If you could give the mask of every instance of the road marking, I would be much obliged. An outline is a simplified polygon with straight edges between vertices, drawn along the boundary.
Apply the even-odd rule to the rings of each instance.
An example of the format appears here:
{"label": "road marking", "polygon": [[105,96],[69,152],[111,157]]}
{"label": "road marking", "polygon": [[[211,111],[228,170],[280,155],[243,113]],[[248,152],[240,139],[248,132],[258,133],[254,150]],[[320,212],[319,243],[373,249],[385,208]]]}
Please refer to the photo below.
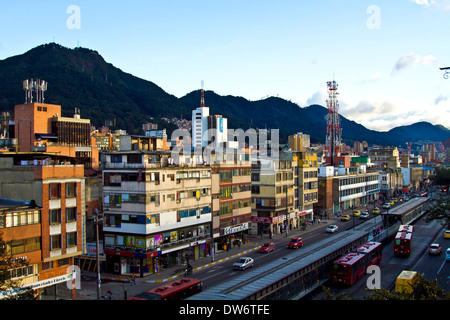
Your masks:
{"label": "road marking", "polygon": [[437,272],[437,274],[439,274],[443,267],[446,262],[446,260],[445,258],[442,264]]}

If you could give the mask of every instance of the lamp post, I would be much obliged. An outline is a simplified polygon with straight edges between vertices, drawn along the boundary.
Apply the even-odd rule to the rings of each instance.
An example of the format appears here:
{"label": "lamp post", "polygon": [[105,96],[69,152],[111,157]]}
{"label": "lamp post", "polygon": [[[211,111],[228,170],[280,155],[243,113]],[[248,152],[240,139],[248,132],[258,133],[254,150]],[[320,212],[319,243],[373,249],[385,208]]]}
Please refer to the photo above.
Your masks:
{"label": "lamp post", "polygon": [[100,218],[100,213],[98,209],[94,209],[95,220],[96,228],[96,253],[97,273],[97,300],[101,300],[101,277],[100,269],[99,248],[99,226]]}

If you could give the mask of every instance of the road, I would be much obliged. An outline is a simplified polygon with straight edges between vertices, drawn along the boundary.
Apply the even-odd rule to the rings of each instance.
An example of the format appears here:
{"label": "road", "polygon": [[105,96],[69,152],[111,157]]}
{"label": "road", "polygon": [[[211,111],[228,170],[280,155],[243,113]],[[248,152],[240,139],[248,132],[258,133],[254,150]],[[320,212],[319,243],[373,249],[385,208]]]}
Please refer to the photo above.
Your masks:
{"label": "road", "polygon": [[[437,221],[433,221],[428,223],[423,219],[419,219],[414,225],[412,252],[409,257],[398,257],[394,255],[393,240],[386,244],[383,249],[383,256],[382,261],[379,266],[381,274],[381,288],[388,289],[394,289],[396,277],[404,270],[413,270],[425,273],[426,277],[431,280],[436,279],[436,274],[444,278],[440,283],[441,287],[449,291],[448,279],[450,268],[450,262],[443,263],[445,256],[444,252],[441,257],[435,256],[428,256],[428,246],[438,240],[445,249],[450,245],[450,240],[443,238],[443,227],[441,223]],[[371,275],[368,274],[357,283],[351,287],[345,287],[334,285],[327,283],[332,293],[338,295],[346,292],[349,298],[360,299],[370,294],[366,289],[368,280]],[[325,294],[318,292],[307,298],[314,300],[320,300],[325,298]]]}

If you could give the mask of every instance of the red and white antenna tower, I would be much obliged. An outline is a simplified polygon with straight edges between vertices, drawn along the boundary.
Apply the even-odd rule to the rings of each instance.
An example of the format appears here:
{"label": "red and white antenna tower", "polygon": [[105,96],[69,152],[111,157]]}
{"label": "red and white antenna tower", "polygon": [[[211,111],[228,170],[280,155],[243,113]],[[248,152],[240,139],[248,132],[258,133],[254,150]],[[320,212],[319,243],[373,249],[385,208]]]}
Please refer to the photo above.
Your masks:
{"label": "red and white antenna tower", "polygon": [[205,107],[204,92],[204,82],[202,79],[201,84],[201,107]]}
{"label": "red and white antenna tower", "polygon": [[327,128],[325,146],[325,154],[327,162],[331,164],[331,165],[335,165],[335,157],[341,156],[342,148],[341,138],[342,134],[342,130],[340,127],[339,108],[339,104],[337,98],[338,93],[337,90],[338,85],[335,80],[327,82],[329,99],[327,99],[327,106],[328,110],[327,121]]}

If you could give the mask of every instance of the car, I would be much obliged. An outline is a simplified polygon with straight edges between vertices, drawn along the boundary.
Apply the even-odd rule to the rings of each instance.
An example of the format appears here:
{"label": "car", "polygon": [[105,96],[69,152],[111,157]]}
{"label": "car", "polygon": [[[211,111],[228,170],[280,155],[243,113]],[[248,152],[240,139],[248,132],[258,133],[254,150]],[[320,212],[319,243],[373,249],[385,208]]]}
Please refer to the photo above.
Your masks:
{"label": "car", "polygon": [[275,250],[275,244],[273,243],[265,243],[260,247],[259,252],[266,253],[270,252],[271,251]]}
{"label": "car", "polygon": [[392,200],[391,200],[387,202],[391,205],[389,206],[392,206],[396,203]]}
{"label": "car", "polygon": [[303,242],[302,238],[295,237],[297,238],[291,238],[287,246],[287,248],[293,248],[298,249],[298,248],[303,246]]}
{"label": "car", "polygon": [[398,202],[398,199],[396,198],[392,198],[392,200],[394,203]]}
{"label": "car", "polygon": [[337,232],[338,228],[338,226],[336,225],[330,225],[326,230],[327,233],[333,233]]}
{"label": "car", "polygon": [[354,216],[360,216],[361,212],[358,210],[354,210],[353,213]]}
{"label": "car", "polygon": [[384,203],[383,206],[384,209],[389,209],[391,205],[388,203]]}
{"label": "car", "polygon": [[369,212],[367,211],[363,212],[362,212],[360,216],[360,219],[368,219],[369,217]]}
{"label": "car", "polygon": [[233,264],[233,269],[238,270],[244,270],[248,268],[253,266],[254,260],[250,257],[241,257],[238,261]]}
{"label": "car", "polygon": [[450,248],[447,248],[446,253],[446,261],[450,261]]}
{"label": "car", "polygon": [[445,231],[444,236],[445,239],[450,239],[450,229],[449,229]]}
{"label": "car", "polygon": [[380,209],[377,207],[376,206],[373,210],[373,214],[379,214],[380,213]]}
{"label": "car", "polygon": [[341,221],[349,221],[350,220],[350,216],[348,215],[344,215],[341,217]]}
{"label": "car", "polygon": [[440,244],[434,243],[432,244],[431,244],[428,251],[430,255],[439,255],[443,252],[442,251]]}

